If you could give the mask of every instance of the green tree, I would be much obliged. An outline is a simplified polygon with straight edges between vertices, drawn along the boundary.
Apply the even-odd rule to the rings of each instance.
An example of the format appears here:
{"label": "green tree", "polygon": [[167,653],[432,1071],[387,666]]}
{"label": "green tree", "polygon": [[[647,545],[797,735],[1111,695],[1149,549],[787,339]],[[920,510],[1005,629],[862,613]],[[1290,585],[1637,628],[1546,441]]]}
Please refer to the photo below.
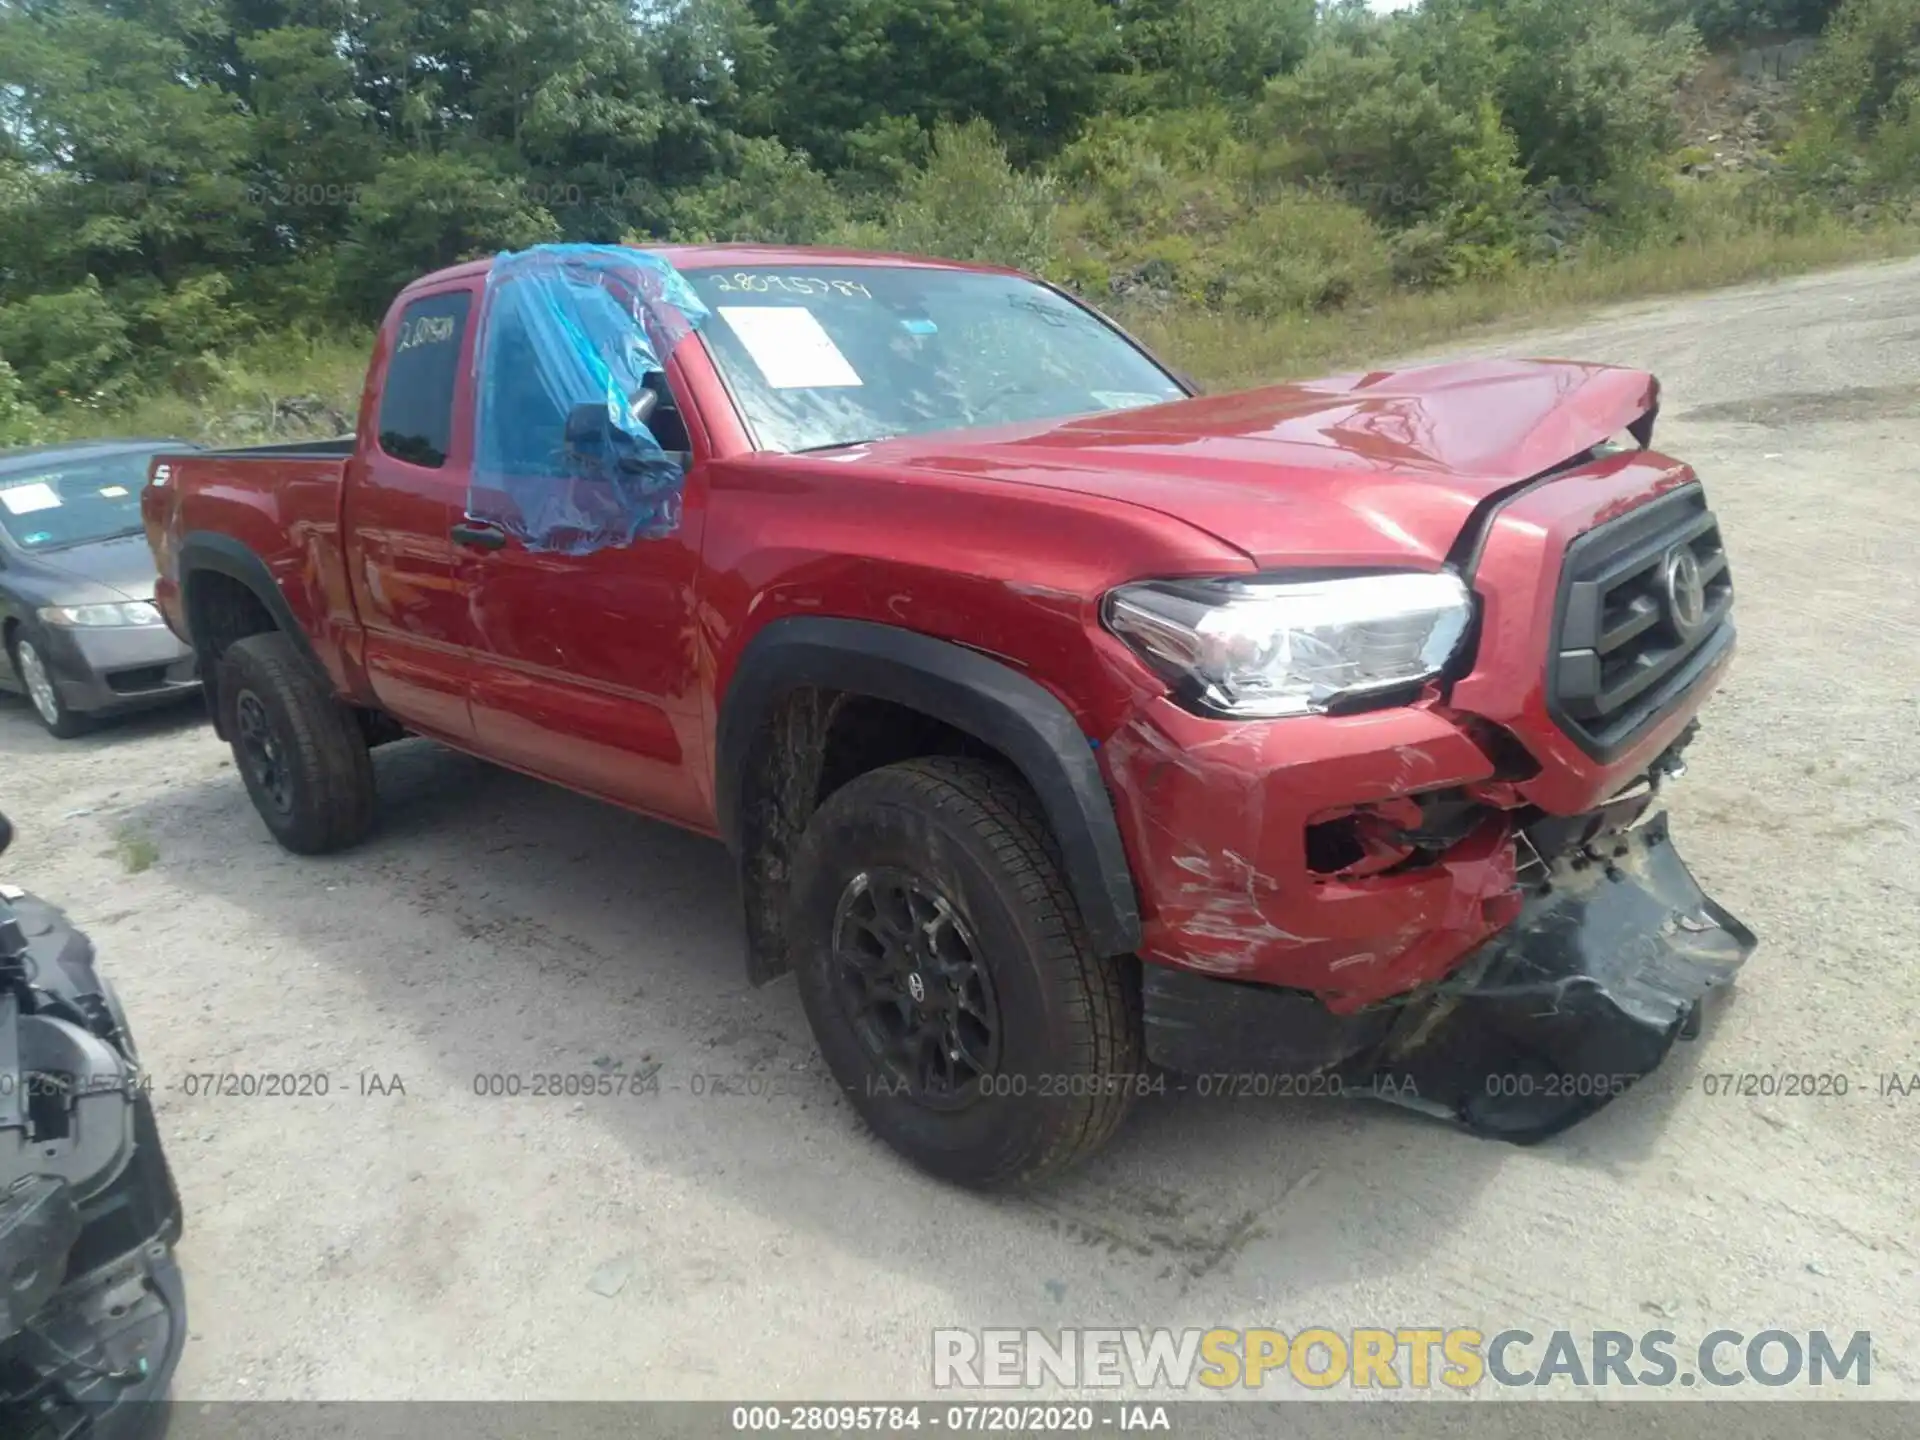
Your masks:
{"label": "green tree", "polygon": [[248,122],[233,97],[214,86],[182,79],[194,70],[183,43],[147,25],[82,6],[32,3],[0,9],[0,124],[13,157],[52,179],[39,188],[35,223],[61,239],[57,250],[42,249],[38,285],[71,286],[90,274],[108,281],[124,275],[147,275],[170,284],[204,269],[243,264],[250,254],[257,215],[242,174],[250,149]]}
{"label": "green tree", "polygon": [[1709,44],[1716,46],[1744,39],[1776,35],[1809,35],[1819,33],[1836,9],[1840,0],[1680,0],[1668,7],[1670,19],[1691,21]]}
{"label": "green tree", "polygon": [[1578,5],[1561,0],[1452,0],[1484,9],[1498,24],[1502,57],[1501,106],[1505,122],[1518,141],[1521,160],[1533,180],[1596,192],[1606,181],[1638,171],[1649,158],[1672,147],[1680,131],[1675,99],[1679,85],[1697,69],[1703,55],[1697,33],[1685,21],[1656,28],[1653,11],[1640,0],[1590,0]]}
{"label": "green tree", "polygon": [[1811,109],[1862,139],[1872,138],[1884,125],[1904,126],[1920,114],[1920,4],[1914,0],[1847,0],[1830,26],[1822,46],[1806,68],[1801,88]]}
{"label": "green tree", "polygon": [[1136,104],[1192,106],[1255,97],[1267,80],[1297,65],[1311,46],[1316,19],[1315,0],[1111,0],[1128,68],[1128,90]]}
{"label": "green tree", "polygon": [[862,162],[869,170],[922,157],[926,139],[940,121],[985,120],[1020,160],[1054,151],[1100,103],[1120,55],[1116,30],[1099,0],[750,0],[750,10],[768,37],[755,73],[743,78],[761,93],[772,132],[831,171]]}
{"label": "green tree", "polygon": [[389,158],[355,200],[340,251],[340,271],[345,298],[363,314],[378,314],[398,289],[423,274],[466,259],[562,238],[560,228],[548,210],[526,197],[520,178],[481,159],[452,154],[398,154]]}

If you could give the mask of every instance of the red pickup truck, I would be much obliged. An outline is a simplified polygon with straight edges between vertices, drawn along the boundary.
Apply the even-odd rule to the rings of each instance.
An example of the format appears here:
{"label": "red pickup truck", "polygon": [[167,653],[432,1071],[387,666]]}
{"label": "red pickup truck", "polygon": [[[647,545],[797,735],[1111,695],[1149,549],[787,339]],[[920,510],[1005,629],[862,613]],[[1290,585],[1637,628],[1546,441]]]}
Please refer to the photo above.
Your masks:
{"label": "red pickup truck", "polygon": [[979,1186],[1029,1180],[1094,1150],[1142,1093],[1381,1096],[1520,1143],[1555,1134],[1651,1071],[1751,952],[1754,937],[1694,884],[1656,802],[1734,650],[1731,573],[1695,473],[1651,448],[1658,382],[1636,371],[1566,362],[1476,361],[1204,397],[1118,328],[1065,293],[1011,271],[898,256],[775,247],[547,247],[433,273],[397,296],[379,334],[350,441],[157,456],[142,503],[167,623],[197,651],[215,722],[269,831],[302,854],[353,845],[374,823],[375,745],[412,733],[723,840],[739,866],[752,982],[793,971],[828,1068],[881,1137],[934,1173]]}

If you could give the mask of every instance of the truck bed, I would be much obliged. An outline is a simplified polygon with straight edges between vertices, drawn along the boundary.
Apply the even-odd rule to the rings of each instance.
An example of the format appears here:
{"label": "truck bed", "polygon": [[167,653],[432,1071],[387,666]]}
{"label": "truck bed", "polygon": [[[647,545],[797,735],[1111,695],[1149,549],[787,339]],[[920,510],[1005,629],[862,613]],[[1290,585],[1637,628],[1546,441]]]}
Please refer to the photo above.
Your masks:
{"label": "truck bed", "polygon": [[176,634],[191,633],[179,582],[182,571],[206,563],[237,581],[255,581],[261,593],[283,598],[289,613],[276,621],[305,635],[344,693],[352,693],[354,679],[342,663],[342,647],[355,625],[341,536],[343,484],[355,441],[350,437],[212,451],[163,453],[154,456],[142,502],[143,521],[158,564],[157,603]]}
{"label": "truck bed", "polygon": [[273,457],[280,458],[342,458],[352,455],[356,436],[348,434],[339,437],[273,444],[205,450],[197,453],[203,457],[218,458]]}

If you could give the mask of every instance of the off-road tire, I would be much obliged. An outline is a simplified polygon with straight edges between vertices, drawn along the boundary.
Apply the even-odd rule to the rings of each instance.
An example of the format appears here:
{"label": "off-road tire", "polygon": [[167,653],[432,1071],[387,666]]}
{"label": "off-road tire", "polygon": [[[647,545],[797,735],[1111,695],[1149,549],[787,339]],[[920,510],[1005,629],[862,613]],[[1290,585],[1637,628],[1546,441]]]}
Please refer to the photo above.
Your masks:
{"label": "off-road tire", "polygon": [[[235,763],[258,813],[280,845],[297,854],[321,854],[352,846],[369,832],[376,812],[374,772],[366,739],[355,713],[333,695],[326,680],[286,634],[276,631],[245,637],[229,647],[222,658],[218,691],[223,732],[229,737]],[[241,714],[250,696],[257,704],[284,771],[287,805],[276,805],[242,738]]]}
{"label": "off-road tire", "polygon": [[[1098,1150],[1121,1124],[1139,1087],[1143,1065],[1137,961],[1093,954],[1039,803],[1016,774],[989,761],[933,756],[869,771],[832,794],[813,816],[794,859],[789,934],[803,1003],[828,1067],[851,1103],[876,1134],[918,1166],[947,1181],[984,1189],[1023,1186],[1064,1170]],[[931,1109],[887,1082],[885,1069],[861,1037],[835,989],[835,918],[856,877],[885,871],[909,873],[930,885],[961,916],[998,997],[999,1059],[992,1079],[973,1081],[973,1098],[958,1110]]]}

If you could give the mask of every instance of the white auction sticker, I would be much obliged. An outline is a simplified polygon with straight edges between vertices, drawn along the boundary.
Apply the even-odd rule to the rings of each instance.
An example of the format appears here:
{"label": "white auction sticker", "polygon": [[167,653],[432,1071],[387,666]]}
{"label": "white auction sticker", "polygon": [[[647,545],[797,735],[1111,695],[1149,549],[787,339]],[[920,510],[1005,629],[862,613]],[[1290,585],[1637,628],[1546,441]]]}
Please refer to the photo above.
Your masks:
{"label": "white auction sticker", "polygon": [[773,389],[851,387],[862,387],[863,381],[811,311],[797,306],[719,307],[718,312],[741,341]]}
{"label": "white auction sticker", "polygon": [[25,515],[48,509],[59,508],[63,503],[58,493],[49,485],[44,482],[34,482],[0,490],[0,502],[14,515]]}

